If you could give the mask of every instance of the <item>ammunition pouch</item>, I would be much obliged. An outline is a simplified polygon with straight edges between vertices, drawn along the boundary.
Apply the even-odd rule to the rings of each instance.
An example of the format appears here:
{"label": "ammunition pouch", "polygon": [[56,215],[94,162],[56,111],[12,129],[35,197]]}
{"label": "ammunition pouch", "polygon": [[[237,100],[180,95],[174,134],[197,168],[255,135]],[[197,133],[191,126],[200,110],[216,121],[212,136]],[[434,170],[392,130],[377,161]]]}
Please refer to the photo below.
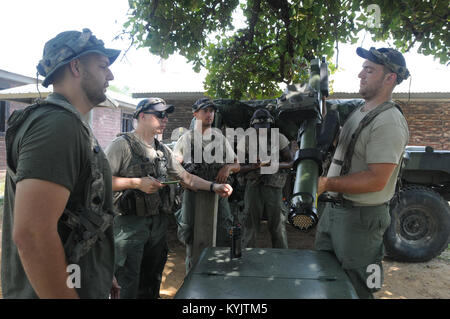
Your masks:
{"label": "ammunition pouch", "polygon": [[[115,194],[114,207],[120,215],[151,216],[156,215],[161,212],[171,214],[172,208],[175,196],[174,184],[161,188],[157,193],[147,194],[135,189],[130,189]],[[157,156],[152,163],[146,156],[145,152],[140,145],[133,134],[129,133],[119,134],[119,136],[123,136],[128,143],[132,154],[131,162],[122,176],[131,177],[140,177],[151,176],[162,181],[166,180],[167,176],[167,161],[168,155],[160,143],[155,138],[155,145]]]}
{"label": "ammunition pouch", "polygon": [[266,174],[261,176],[261,181],[263,185],[272,187],[277,188],[283,188],[286,182],[288,175],[288,174],[287,170],[280,170],[280,171],[274,174]]}
{"label": "ammunition pouch", "polygon": [[[224,156],[222,163],[208,163],[202,158],[201,163],[183,162],[182,166],[183,166],[188,173],[195,175],[205,180],[210,181],[214,181],[216,178],[218,173],[222,167],[226,165],[226,157]],[[192,130],[191,131],[191,154],[195,154],[195,143],[194,134],[199,134]],[[230,175],[227,180],[227,183],[231,184],[233,183],[233,179]],[[225,141],[223,147],[224,153],[226,149]],[[212,150],[212,154],[213,156],[216,150]],[[204,150],[202,145],[202,155]]]}
{"label": "ammunition pouch", "polygon": [[72,263],[78,263],[81,257],[85,255],[97,241],[105,239],[105,231],[113,224],[113,214],[106,214],[98,215],[91,212],[81,211],[72,212],[66,209],[65,209],[60,219],[62,223],[71,229],[69,236],[64,244],[64,249],[66,253],[68,261]]}

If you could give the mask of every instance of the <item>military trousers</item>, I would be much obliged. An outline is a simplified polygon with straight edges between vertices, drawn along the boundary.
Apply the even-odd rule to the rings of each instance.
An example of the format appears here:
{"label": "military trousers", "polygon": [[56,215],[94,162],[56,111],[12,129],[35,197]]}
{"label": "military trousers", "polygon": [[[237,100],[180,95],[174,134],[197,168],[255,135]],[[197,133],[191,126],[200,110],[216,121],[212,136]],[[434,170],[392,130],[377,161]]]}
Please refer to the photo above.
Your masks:
{"label": "military trousers", "polygon": [[389,207],[388,203],[375,206],[355,206],[346,200],[343,204],[339,204],[327,203],[321,216],[317,227],[315,241],[315,249],[334,253],[342,267],[349,277],[357,293],[360,298],[369,299],[373,298],[372,293],[379,290],[383,281],[383,272],[382,261],[384,254],[383,237],[385,230],[389,227],[390,223]]}
{"label": "military trousers", "polygon": [[[186,189],[184,189],[182,205],[180,210],[175,213],[178,225],[178,230],[177,234],[180,241],[186,245],[186,275],[192,267],[192,248],[194,232],[195,216],[195,201],[196,192]],[[228,247],[231,245],[231,241],[229,233],[233,223],[230,207],[227,198],[218,197],[218,206],[216,236],[216,247]]]}
{"label": "military trousers", "polygon": [[120,215],[115,217],[114,225],[115,245],[115,275],[121,289],[120,294],[120,299],[154,299],[159,298],[159,294],[163,271],[167,259],[168,249],[167,238],[168,216],[163,213],[151,216]]}
{"label": "military trousers", "polygon": [[245,205],[243,235],[243,247],[256,247],[258,234],[260,229],[260,226],[263,215],[267,216],[268,224],[268,229],[271,236],[272,248],[288,248],[287,236],[285,224],[286,224],[286,212],[283,208],[282,195],[282,188],[278,188],[248,181],[246,185],[244,199]]}

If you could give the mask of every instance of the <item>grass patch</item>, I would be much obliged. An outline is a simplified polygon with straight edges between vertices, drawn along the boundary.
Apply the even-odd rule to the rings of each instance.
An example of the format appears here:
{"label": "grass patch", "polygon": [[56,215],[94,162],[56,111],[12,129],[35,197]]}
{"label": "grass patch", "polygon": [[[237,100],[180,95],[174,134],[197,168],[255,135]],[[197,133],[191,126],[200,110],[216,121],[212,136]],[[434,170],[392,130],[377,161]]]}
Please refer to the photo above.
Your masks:
{"label": "grass patch", "polygon": [[447,247],[441,254],[441,255],[438,256],[438,258],[450,261],[450,242]]}

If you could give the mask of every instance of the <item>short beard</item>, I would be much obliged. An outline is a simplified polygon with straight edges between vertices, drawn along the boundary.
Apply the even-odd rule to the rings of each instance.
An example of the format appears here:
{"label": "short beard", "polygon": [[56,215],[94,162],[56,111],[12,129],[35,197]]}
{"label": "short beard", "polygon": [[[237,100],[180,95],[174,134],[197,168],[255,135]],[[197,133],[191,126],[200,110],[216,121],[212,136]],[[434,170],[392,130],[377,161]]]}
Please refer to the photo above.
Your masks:
{"label": "short beard", "polygon": [[92,74],[88,71],[86,70],[83,75],[83,78],[81,82],[81,86],[85,93],[89,101],[95,106],[105,101],[106,100],[106,96],[103,91],[103,88],[99,89],[98,90],[97,86],[93,85],[93,78]]}
{"label": "short beard", "polygon": [[359,92],[364,99],[366,100],[370,100],[374,98],[378,93],[381,89],[382,86],[380,81],[378,84],[377,82],[377,86],[373,86],[369,88],[365,87],[367,88],[362,89],[360,88]]}

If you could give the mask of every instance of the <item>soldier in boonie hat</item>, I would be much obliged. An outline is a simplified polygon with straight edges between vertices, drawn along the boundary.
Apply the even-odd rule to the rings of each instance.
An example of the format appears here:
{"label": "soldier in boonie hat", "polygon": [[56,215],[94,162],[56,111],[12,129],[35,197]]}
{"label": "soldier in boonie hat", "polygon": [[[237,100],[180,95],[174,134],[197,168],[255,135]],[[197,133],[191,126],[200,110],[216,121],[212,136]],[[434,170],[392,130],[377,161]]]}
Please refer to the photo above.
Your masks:
{"label": "soldier in boonie hat", "polygon": [[53,81],[52,77],[56,70],[73,60],[88,53],[98,53],[108,57],[110,66],[114,62],[120,53],[120,50],[108,49],[104,47],[104,42],[96,38],[89,29],[85,28],[82,32],[76,31],[67,31],[60,33],[55,37],[47,42],[44,47],[43,56],[42,60],[40,60],[37,66],[38,75],[39,74],[45,77],[45,78],[42,84],[46,88]]}
{"label": "soldier in boonie hat", "polygon": [[163,115],[166,114],[172,113],[174,110],[174,106],[169,104],[166,104],[165,100],[161,99],[162,98],[150,97],[152,98],[145,99],[139,102],[133,115],[134,118],[138,118],[139,113],[149,111],[154,111],[156,115],[157,114],[162,113]]}
{"label": "soldier in boonie hat", "polygon": [[408,78],[410,74],[408,69],[406,68],[406,64],[405,60],[403,56],[399,51],[389,48],[384,48],[376,49],[372,46],[368,51],[360,47],[356,51],[359,56],[377,64],[381,64],[388,68],[392,72],[397,74],[397,84],[400,84],[403,80]]}

